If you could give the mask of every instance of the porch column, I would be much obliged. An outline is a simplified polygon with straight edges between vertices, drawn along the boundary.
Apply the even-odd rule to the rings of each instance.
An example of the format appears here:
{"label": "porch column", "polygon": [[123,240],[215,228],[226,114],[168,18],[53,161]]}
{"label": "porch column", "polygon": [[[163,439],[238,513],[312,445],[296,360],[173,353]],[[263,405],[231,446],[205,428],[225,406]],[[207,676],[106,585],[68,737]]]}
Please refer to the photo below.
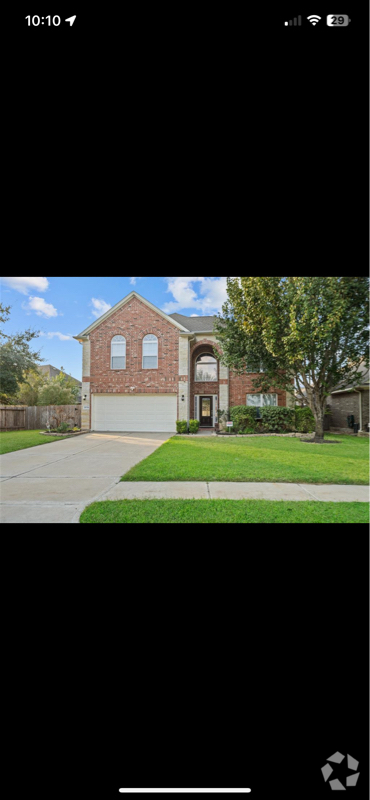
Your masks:
{"label": "porch column", "polygon": [[189,339],[187,335],[179,335],[179,370],[178,393],[178,419],[182,421],[189,421],[189,403],[190,399],[189,390]]}
{"label": "porch column", "polygon": [[[91,425],[90,421],[91,407],[91,387],[90,383],[91,361],[91,349],[90,340],[83,341],[83,362],[82,395],[81,420],[81,426],[82,430],[90,430]],[[84,398],[86,394],[86,401]]]}
{"label": "porch column", "polygon": [[229,368],[221,363],[220,365],[219,384],[219,410],[225,411],[229,411]]}

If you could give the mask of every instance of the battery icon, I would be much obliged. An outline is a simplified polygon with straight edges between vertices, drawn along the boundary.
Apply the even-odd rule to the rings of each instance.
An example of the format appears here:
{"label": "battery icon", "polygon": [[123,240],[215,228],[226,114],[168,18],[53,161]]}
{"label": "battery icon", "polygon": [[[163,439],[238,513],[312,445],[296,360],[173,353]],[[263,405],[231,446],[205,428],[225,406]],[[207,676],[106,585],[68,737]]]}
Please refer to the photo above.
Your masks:
{"label": "battery icon", "polygon": [[328,15],[326,18],[326,22],[328,26],[333,27],[344,27],[348,26],[350,21],[351,21],[348,15]]}

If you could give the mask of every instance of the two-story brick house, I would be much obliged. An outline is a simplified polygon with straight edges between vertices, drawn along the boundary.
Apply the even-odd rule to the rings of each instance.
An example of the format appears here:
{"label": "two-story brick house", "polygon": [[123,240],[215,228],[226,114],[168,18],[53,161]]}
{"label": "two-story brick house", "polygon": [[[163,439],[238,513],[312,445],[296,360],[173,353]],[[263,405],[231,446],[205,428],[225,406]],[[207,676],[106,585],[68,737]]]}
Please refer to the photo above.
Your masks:
{"label": "two-story brick house", "polygon": [[218,346],[214,332],[215,317],[188,317],[178,314],[167,315],[134,291],[74,338],[83,344],[82,428],[98,431],[176,432],[176,420],[199,419],[201,428],[211,429],[218,427],[218,411],[238,405],[290,405],[290,396],[283,391],[274,391],[265,395],[257,394],[252,383],[257,374],[249,372],[242,376],[234,375],[214,357]]}

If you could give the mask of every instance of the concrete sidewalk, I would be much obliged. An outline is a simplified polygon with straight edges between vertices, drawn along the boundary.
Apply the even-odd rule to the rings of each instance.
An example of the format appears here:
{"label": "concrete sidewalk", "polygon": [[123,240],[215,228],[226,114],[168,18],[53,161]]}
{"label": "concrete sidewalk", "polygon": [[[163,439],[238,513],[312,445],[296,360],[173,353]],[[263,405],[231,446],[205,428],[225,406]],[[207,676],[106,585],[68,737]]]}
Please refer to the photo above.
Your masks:
{"label": "concrete sidewalk", "polygon": [[369,502],[369,487],[352,485],[330,485],[271,483],[187,482],[120,482],[106,493],[98,500],[151,499],[228,499],[237,500],[244,499],[300,501],[349,502]]}

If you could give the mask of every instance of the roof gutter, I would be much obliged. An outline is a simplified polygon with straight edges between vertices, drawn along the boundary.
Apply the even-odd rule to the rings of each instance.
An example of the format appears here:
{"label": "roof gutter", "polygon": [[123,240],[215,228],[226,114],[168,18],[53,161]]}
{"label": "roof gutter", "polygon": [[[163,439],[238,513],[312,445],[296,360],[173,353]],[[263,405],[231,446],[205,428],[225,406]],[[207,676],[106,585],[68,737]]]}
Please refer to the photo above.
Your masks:
{"label": "roof gutter", "polygon": [[209,334],[215,335],[215,334],[214,330],[204,330],[200,331],[189,331],[185,333],[186,332],[180,332],[180,335],[187,335],[191,334],[192,336],[196,335]]}
{"label": "roof gutter", "polygon": [[352,387],[345,389],[336,390],[332,392],[331,393],[331,394],[335,394],[340,393],[358,391],[358,389],[367,389],[369,388],[369,384],[365,384],[363,385],[358,385],[357,389],[356,389]]}

